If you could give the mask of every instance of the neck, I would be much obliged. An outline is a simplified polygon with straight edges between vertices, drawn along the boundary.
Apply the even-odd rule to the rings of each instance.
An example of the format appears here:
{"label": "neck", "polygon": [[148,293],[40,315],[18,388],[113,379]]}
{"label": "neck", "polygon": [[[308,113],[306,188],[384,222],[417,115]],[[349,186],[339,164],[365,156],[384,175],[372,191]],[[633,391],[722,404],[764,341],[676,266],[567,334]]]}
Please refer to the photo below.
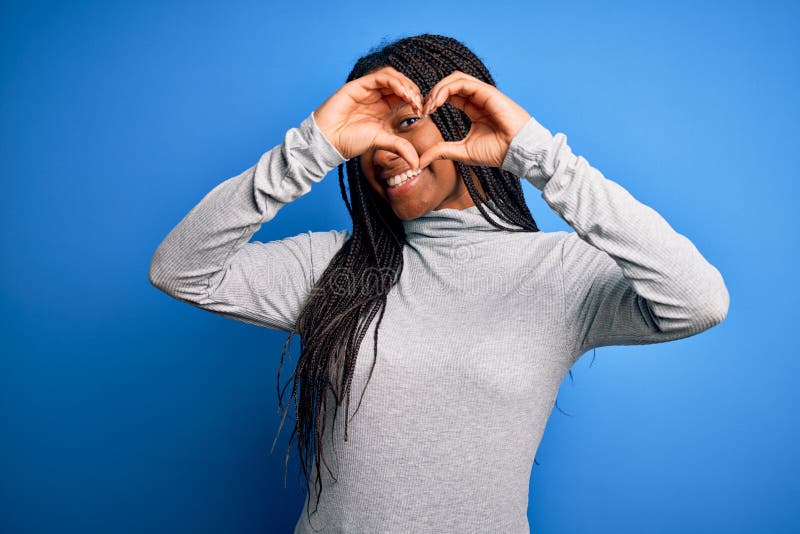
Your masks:
{"label": "neck", "polygon": [[[474,204],[465,208],[445,208],[434,210],[414,219],[403,222],[406,235],[406,243],[414,245],[436,244],[446,246],[450,241],[463,239],[470,240],[493,238],[492,233],[507,231],[502,228],[498,228],[485,218],[478,206]],[[488,200],[484,209],[492,220],[503,226],[511,226],[500,221],[493,215],[489,206],[496,207],[494,201]]]}

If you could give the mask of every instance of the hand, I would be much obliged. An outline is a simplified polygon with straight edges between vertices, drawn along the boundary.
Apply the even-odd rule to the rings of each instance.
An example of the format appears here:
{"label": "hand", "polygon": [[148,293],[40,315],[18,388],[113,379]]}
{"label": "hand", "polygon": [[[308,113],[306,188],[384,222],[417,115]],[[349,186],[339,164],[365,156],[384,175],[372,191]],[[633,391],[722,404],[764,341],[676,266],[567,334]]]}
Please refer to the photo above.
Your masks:
{"label": "hand", "polygon": [[423,109],[423,114],[431,114],[447,101],[465,113],[472,121],[471,127],[465,138],[459,141],[438,143],[430,147],[420,156],[419,165],[424,167],[436,159],[448,159],[460,161],[469,165],[500,167],[507,153],[511,141],[519,130],[530,120],[531,116],[528,112],[493,86],[463,72],[456,71],[441,80],[432,88],[427,97]]}
{"label": "hand", "polygon": [[391,111],[390,100],[397,101],[396,96],[412,105],[414,112],[422,115],[422,98],[418,86],[404,75],[392,67],[386,66],[364,76],[348,82],[326,100],[313,114],[318,127],[341,155],[347,159],[360,155],[372,148],[379,148],[393,152],[404,158],[414,169],[418,168],[419,156],[415,148],[408,140],[393,134],[386,129],[384,117]]}

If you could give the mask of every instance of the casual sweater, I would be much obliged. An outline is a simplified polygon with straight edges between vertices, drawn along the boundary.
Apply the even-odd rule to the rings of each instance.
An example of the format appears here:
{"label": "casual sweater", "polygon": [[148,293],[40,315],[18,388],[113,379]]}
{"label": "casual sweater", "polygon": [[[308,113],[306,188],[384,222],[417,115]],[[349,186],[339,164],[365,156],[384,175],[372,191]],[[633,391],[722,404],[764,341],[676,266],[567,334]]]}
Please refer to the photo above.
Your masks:
{"label": "casual sweater", "polygon": [[[571,151],[564,134],[550,132],[532,117],[513,139],[501,167],[533,184],[546,202],[575,232],[516,232],[495,228],[476,208],[435,210],[403,224],[406,234],[401,277],[388,296],[378,340],[378,357],[368,385],[366,380],[372,366],[376,318],[363,339],[353,376],[348,441],[343,441],[344,409],[340,408],[334,434],[326,429],[323,451],[337,481],[322,467],[323,493],[310,525],[304,507],[294,533],[446,533],[529,533],[527,514],[531,466],[562,379],[576,360],[591,347],[665,342],[694,335],[719,323],[726,317],[730,297],[720,272],[658,214]],[[173,297],[218,314],[271,329],[288,331],[330,260],[351,235],[348,230],[313,231],[264,243],[249,239],[286,204],[304,194],[345,159],[325,137],[311,114],[246,171],[217,185],[172,230],[155,251],[150,268],[151,283]],[[313,485],[304,505],[314,510],[317,496]],[[368,386],[358,413],[353,414],[364,385]]]}

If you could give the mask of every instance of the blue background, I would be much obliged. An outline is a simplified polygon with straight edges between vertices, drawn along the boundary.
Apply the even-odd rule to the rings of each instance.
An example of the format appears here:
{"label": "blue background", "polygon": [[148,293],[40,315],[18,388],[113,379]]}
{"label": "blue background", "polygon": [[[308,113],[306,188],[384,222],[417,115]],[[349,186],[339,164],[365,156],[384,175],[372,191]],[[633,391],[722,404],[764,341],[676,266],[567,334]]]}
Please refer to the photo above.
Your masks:
{"label": "blue background", "polygon": [[[276,370],[285,334],[226,319],[173,300],[149,285],[150,256],[169,230],[216,184],[247,169],[342,84],[354,61],[383,38],[430,32],[458,37],[486,62],[500,87],[552,131],[566,133],[572,150],[661,214],[722,272],[731,295],[730,313],[723,324],[692,338],[659,345],[602,348],[584,355],[564,380],[532,472],[529,517],[534,532],[788,532],[800,529],[796,347],[798,226],[794,206],[798,188],[798,4],[790,2],[420,2],[382,3],[140,2],[3,2],[0,14],[0,174],[2,178],[2,358],[0,362],[0,532],[290,532],[303,506],[295,454],[283,489],[283,461],[290,419],[272,456],[269,451],[278,426]],[[263,241],[315,230],[350,227],[334,172],[309,193],[286,207],[254,237]],[[525,182],[525,192],[535,218],[544,231],[570,229]]]}

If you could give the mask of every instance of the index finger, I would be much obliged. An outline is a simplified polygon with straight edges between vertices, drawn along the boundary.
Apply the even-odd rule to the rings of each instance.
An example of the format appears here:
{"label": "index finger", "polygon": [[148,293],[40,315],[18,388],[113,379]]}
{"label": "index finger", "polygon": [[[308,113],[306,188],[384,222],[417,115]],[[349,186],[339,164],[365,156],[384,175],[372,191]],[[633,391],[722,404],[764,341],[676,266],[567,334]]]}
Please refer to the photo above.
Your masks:
{"label": "index finger", "polygon": [[449,80],[443,79],[429,94],[423,109],[425,113],[431,114],[447,101],[463,111],[472,119],[482,109],[484,109],[492,94],[494,87],[474,78],[459,76]]}
{"label": "index finger", "polygon": [[403,74],[390,66],[387,66],[372,72],[364,77],[363,83],[365,88],[372,90],[376,90],[388,87],[398,96],[410,104],[418,113],[422,114],[422,98],[418,86],[411,80]]}

